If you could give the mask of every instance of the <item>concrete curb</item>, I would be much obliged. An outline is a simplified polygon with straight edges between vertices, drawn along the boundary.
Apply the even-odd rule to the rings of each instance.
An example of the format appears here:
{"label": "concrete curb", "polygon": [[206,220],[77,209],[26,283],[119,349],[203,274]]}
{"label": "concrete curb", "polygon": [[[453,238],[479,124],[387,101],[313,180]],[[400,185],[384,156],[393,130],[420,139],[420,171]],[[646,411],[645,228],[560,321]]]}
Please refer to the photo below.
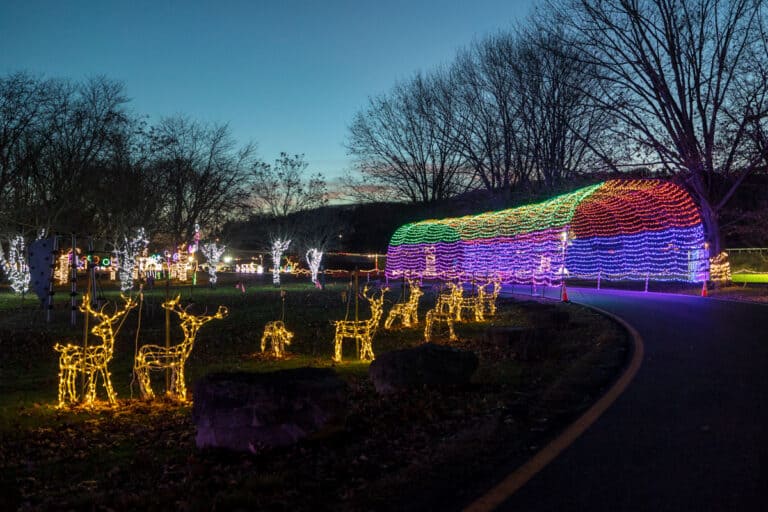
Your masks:
{"label": "concrete curb", "polygon": [[499,483],[464,509],[465,512],[483,512],[493,510],[504,502],[570,445],[599,418],[624,391],[632,380],[641,366],[644,354],[644,345],[641,337],[635,329],[620,317],[596,307],[580,303],[580,305],[596,311],[614,320],[627,330],[633,343],[633,353],[629,363],[622,374],[604,395],[560,434],[520,467],[507,476]]}

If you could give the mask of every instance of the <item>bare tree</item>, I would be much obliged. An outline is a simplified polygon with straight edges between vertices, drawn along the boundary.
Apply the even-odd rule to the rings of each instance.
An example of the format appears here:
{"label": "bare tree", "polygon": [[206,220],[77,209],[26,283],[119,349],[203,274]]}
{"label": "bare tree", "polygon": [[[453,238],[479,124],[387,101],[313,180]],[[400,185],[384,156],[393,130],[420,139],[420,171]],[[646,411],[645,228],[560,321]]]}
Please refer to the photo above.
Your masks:
{"label": "bare tree", "polygon": [[370,185],[391,187],[401,199],[425,203],[447,198],[466,188],[467,169],[455,141],[444,135],[452,130],[443,124],[451,119],[437,108],[437,91],[431,78],[417,75],[412,80],[396,85],[389,94],[370,99],[367,107],[356,114],[349,131],[348,152],[355,160],[356,167],[366,178]]}
{"label": "bare tree", "polygon": [[764,2],[760,0],[566,0],[551,7],[557,19],[546,16],[542,29],[554,26],[562,27],[580,61],[589,65],[601,86],[583,89],[599,105],[614,116],[619,125],[637,144],[636,158],[646,151],[655,154],[655,165],[677,174],[697,199],[702,211],[712,255],[721,251],[719,214],[745,177],[765,162],[765,149],[754,144],[768,112],[764,100],[766,81],[754,79],[757,59],[764,70],[766,55],[761,45],[761,27],[764,22]]}
{"label": "bare tree", "polygon": [[153,158],[152,170],[161,176],[164,184],[164,199],[161,212],[162,218],[172,242],[177,244],[193,237],[196,223],[214,231],[230,219],[242,214],[246,206],[251,169],[255,163],[255,149],[251,144],[238,148],[231,136],[227,125],[207,126],[180,116],[164,119],[151,130]]}
{"label": "bare tree", "polygon": [[304,155],[295,155],[291,156],[283,151],[273,165],[263,162],[256,163],[253,172],[252,200],[257,211],[261,214],[273,217],[284,217],[296,212],[325,205],[329,201],[325,177],[320,173],[305,176],[305,172],[309,165],[306,161]]}

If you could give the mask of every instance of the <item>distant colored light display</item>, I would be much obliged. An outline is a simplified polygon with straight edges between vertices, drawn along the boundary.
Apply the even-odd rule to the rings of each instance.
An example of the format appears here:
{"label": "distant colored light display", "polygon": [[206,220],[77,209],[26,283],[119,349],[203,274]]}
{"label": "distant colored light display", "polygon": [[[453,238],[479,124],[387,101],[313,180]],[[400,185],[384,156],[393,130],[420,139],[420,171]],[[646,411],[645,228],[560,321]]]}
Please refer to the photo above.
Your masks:
{"label": "distant colored light display", "polygon": [[655,180],[611,180],[556,197],[545,202],[504,210],[456,218],[429,220],[403,225],[393,234],[388,248],[386,274],[390,279],[406,275],[450,280],[493,275],[505,282],[555,286],[565,278],[624,280],[699,281],[707,278],[709,263],[702,220],[695,203],[683,188],[669,181]]}

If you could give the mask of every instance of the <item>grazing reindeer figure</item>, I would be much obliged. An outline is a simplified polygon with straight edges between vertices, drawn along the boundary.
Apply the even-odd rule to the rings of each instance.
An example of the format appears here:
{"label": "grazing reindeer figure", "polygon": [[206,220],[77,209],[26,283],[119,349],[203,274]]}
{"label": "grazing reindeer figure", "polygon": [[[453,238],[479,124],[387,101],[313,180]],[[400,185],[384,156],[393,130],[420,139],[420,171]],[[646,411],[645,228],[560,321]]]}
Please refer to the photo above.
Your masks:
{"label": "grazing reindeer figure", "polygon": [[459,312],[458,320],[460,321],[461,302],[462,298],[461,286],[449,282],[450,293],[441,293],[438,297],[435,307],[427,312],[426,316],[425,337],[426,342],[431,341],[433,327],[435,323],[446,323],[449,330],[449,339],[454,342],[457,338],[453,326],[457,316],[456,311]]}
{"label": "grazing reindeer figure", "polygon": [[378,299],[367,295],[367,285],[363,291],[363,295],[369,303],[371,308],[371,318],[367,320],[350,321],[346,320],[335,321],[335,351],[333,359],[334,362],[341,362],[342,358],[342,339],[349,338],[360,340],[361,343],[359,356],[360,360],[365,360],[370,361],[374,359],[374,354],[372,348],[372,340],[378,327],[383,311],[383,306],[384,294],[389,288],[381,288]]}
{"label": "grazing reindeer figure", "polygon": [[181,401],[185,401],[187,392],[184,373],[185,363],[193,348],[196,337],[201,327],[210,320],[226,318],[229,309],[220,305],[215,315],[192,315],[179,306],[180,296],[176,297],[163,303],[162,307],[175,313],[179,316],[184,339],[180,344],[168,347],[156,345],[145,345],[140,348],[135,360],[135,370],[139,383],[142,395],[146,398],[153,398],[154,394],[151,387],[150,370],[172,369],[171,386],[168,393]]}
{"label": "grazing reindeer figure", "polygon": [[274,321],[266,323],[263,335],[261,339],[261,352],[265,351],[267,339],[270,340],[272,350],[275,358],[282,358],[285,354],[285,347],[290,344],[294,334],[288,331],[282,321]]}
{"label": "grazing reindeer figure", "polygon": [[86,294],[80,307],[80,311],[87,315],[91,315],[99,321],[90,331],[102,340],[101,344],[89,345],[85,347],[71,343],[65,345],[57,343],[53,349],[60,353],[59,370],[59,387],[58,391],[59,407],[64,406],[68,402],[77,402],[76,378],[79,372],[85,374],[86,380],[86,387],[83,398],[86,404],[92,405],[96,398],[96,378],[100,375],[107,393],[107,397],[110,404],[114,404],[117,400],[111,381],[108,365],[113,356],[115,336],[120,329],[115,330],[114,325],[132,309],[136,306],[136,302],[130,297],[121,296],[125,303],[122,308],[115,307],[115,312],[111,315],[104,312],[104,305],[99,311],[92,308],[90,295]]}
{"label": "grazing reindeer figure", "polygon": [[418,325],[418,306],[420,297],[423,295],[423,291],[417,285],[415,280],[407,279],[410,292],[409,299],[407,302],[395,304],[390,311],[384,325],[384,329],[390,329],[394,321],[400,317],[403,327],[410,327],[414,325]]}
{"label": "grazing reindeer figure", "polygon": [[[486,300],[485,297],[485,290],[483,286],[477,288],[477,295],[472,297],[459,296],[457,299],[456,316],[456,320],[461,321],[462,319],[462,311],[468,311],[474,314],[474,321],[479,322],[484,320],[484,312]],[[461,290],[461,286],[457,289]]]}

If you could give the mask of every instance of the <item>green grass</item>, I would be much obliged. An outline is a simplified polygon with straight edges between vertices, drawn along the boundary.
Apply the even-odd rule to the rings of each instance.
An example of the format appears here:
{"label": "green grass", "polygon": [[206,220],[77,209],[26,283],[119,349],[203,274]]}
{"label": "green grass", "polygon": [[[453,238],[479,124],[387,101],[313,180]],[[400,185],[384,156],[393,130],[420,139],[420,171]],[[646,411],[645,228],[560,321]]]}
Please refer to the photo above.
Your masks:
{"label": "green grass", "polygon": [[[334,320],[354,316],[354,303],[341,300],[349,282],[334,282],[322,291],[303,281],[287,280],[285,302],[267,279],[250,281],[244,296],[226,275],[216,290],[174,283],[168,295],[179,294],[198,311],[227,305],[229,317],[203,326],[187,366],[188,384],[213,371],[269,371],[306,366],[333,367],[348,384],[348,416],[341,432],[271,453],[236,455],[196,450],[189,406],[165,400],[138,401],[138,385],[130,386],[139,314],[131,311],[117,338],[111,370],[120,408],[56,409],[58,355],[51,347],[58,340],[83,341],[83,318],[79,313],[75,329],[69,325],[68,302],[59,299],[50,325],[34,302],[0,292],[0,471],[0,508],[11,510],[26,501],[31,509],[61,508],[168,509],[204,510],[214,508],[287,509],[394,509],[432,488],[442,489],[441,501],[468,484],[466,474],[489,479],[499,467],[530,456],[530,447],[556,432],[612,379],[627,353],[620,330],[611,322],[576,305],[504,302],[493,321],[457,324],[458,347],[477,352],[481,363],[470,386],[457,390],[421,390],[390,398],[376,395],[367,376],[369,364],[355,359],[354,342],[345,342],[342,364],[332,364]],[[573,320],[567,329],[552,332],[552,345],[545,360],[521,361],[513,350],[483,344],[483,333],[492,325],[546,327],[547,312],[553,308],[567,310]],[[164,286],[144,293],[138,343],[163,343],[165,312],[159,306],[167,294]],[[281,318],[284,304],[286,326],[296,334],[286,359],[276,361],[258,351],[264,323]],[[424,313],[435,301],[430,293],[422,299],[418,328],[387,331],[380,329],[373,342],[376,354],[422,343]],[[398,289],[386,295],[385,312],[401,297]],[[100,295],[116,301],[119,292],[105,285]],[[153,376],[154,389],[160,396],[164,380],[161,373]],[[172,343],[180,339],[176,316],[172,315]],[[359,316],[366,319],[370,314],[365,301],[360,301]],[[55,297],[67,298],[64,288]]]}
{"label": "green grass", "polygon": [[737,274],[733,273],[732,276],[732,282],[737,283],[757,284],[758,283],[768,283],[768,273],[762,274]]}

